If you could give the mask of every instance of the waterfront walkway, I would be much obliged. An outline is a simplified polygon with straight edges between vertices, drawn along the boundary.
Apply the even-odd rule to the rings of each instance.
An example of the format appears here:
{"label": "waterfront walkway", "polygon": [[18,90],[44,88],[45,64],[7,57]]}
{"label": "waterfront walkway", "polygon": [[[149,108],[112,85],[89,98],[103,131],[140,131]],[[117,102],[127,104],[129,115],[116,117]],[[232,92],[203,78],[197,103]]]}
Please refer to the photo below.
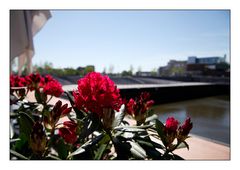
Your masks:
{"label": "waterfront walkway", "polygon": [[[230,160],[230,147],[215,141],[212,141],[212,140],[191,134],[191,138],[189,138],[185,141],[189,144],[189,148],[191,149],[187,150],[186,148],[175,150],[174,153],[177,154],[187,160]],[[69,101],[64,99],[60,98],[53,97],[49,104],[54,104],[59,100],[60,100],[64,103],[68,103],[70,105]],[[35,101],[34,94],[33,92],[29,92],[28,96],[25,98],[30,101]]]}
{"label": "waterfront walkway", "polygon": [[[120,89],[135,89],[152,88],[156,88],[173,87],[185,87],[190,86],[188,87],[193,86],[202,86],[213,85],[213,83],[209,83],[195,82],[176,82],[178,83],[162,84],[117,84],[117,87]],[[66,91],[72,91],[77,89],[77,84],[73,84],[71,85],[63,85],[63,90]]]}

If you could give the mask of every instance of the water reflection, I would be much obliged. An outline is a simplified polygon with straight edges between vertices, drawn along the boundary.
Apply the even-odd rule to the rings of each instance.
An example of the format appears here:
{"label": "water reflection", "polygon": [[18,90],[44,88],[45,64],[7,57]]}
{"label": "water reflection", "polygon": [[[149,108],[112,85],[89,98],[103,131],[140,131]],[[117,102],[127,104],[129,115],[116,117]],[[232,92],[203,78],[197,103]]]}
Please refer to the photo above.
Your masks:
{"label": "water reflection", "polygon": [[180,121],[183,122],[187,116],[191,117],[193,124],[193,128],[191,133],[201,136],[205,137],[225,143],[229,145],[230,143],[230,98],[226,94],[222,96],[218,96],[198,99],[192,100],[173,103],[167,104],[158,105],[153,107],[154,111],[159,114],[159,119],[164,122],[165,122],[168,116],[173,116]]}

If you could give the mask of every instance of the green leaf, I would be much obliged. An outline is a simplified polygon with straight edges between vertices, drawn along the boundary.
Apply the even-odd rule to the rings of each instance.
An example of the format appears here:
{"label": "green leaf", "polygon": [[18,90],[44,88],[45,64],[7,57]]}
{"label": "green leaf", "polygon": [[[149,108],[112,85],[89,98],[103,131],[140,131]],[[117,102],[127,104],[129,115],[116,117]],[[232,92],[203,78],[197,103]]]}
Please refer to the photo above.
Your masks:
{"label": "green leaf", "polygon": [[147,156],[145,151],[140,145],[135,142],[131,141],[129,141],[129,142],[131,146],[130,150],[132,154],[135,158],[145,159]]}
{"label": "green leaf", "polygon": [[17,139],[10,139],[10,143],[12,143],[22,140],[19,138],[15,138]]}
{"label": "green leaf", "polygon": [[58,160],[62,160],[56,156],[52,155],[49,155],[45,158],[47,159]]}
{"label": "green leaf", "polygon": [[127,132],[145,132],[146,130],[147,129],[153,126],[154,125],[146,125],[142,126],[118,126],[113,129],[115,130]]}
{"label": "green leaf", "polygon": [[96,160],[100,160],[102,156],[102,155],[107,147],[107,144],[101,144],[97,151],[96,152],[94,159]]}
{"label": "green leaf", "polygon": [[140,144],[146,145],[146,146],[155,148],[164,149],[164,146],[151,140],[151,139],[149,136],[144,138],[139,137],[133,138]]}
{"label": "green leaf", "polygon": [[187,148],[189,151],[189,145],[184,141],[180,143],[176,149]]}
{"label": "green leaf", "polygon": [[125,111],[125,105],[123,104],[120,109],[119,112],[115,112],[115,116],[114,120],[112,124],[112,128],[117,127],[115,126],[119,126],[123,119],[125,115],[124,109]]}
{"label": "green leaf", "polygon": [[24,135],[25,136],[26,136],[27,141],[29,141],[32,130],[32,128],[35,122],[34,121],[28,114],[24,112],[20,112],[19,118],[20,130],[20,136]]}
{"label": "green leaf", "polygon": [[56,147],[56,151],[58,152],[59,159],[63,159],[63,160],[67,158],[68,154],[68,149],[69,151],[68,146],[68,145],[63,142],[65,141],[61,138],[60,138],[57,143],[55,147]]}
{"label": "green leaf", "polygon": [[65,91],[64,93],[66,94],[69,100],[72,107],[76,114],[77,118],[78,119],[82,119],[88,115],[84,114],[85,113],[81,111],[76,107],[75,106],[74,100],[72,95],[70,91]]}
{"label": "green leaf", "polygon": [[92,146],[98,143],[104,136],[103,134],[102,134],[98,136],[92,139],[91,139],[84,144],[76,150],[75,151],[68,155],[67,159],[71,158],[72,156],[80,154],[86,151],[86,149],[87,149]]}
{"label": "green leaf", "polygon": [[185,159],[179,156],[180,155],[173,154],[172,159],[175,160],[183,160]]}
{"label": "green leaf", "polygon": [[154,114],[151,116],[146,118],[145,123],[150,122],[159,118],[158,117],[156,114]]}
{"label": "green leaf", "polygon": [[14,135],[14,129],[12,125],[12,123],[8,124],[10,125],[10,139],[12,139]]}
{"label": "green leaf", "polygon": [[20,140],[16,140],[15,142],[14,149],[15,150],[19,151],[22,150],[27,146],[28,146],[28,142],[27,144],[28,141],[26,135],[21,134],[19,137]]}
{"label": "green leaf", "polygon": [[154,145],[149,141],[148,141],[141,139],[137,139],[136,141],[141,145],[145,145],[149,147],[154,147]]}
{"label": "green leaf", "polygon": [[39,90],[35,90],[35,97],[38,103],[42,103],[42,101],[41,94]]}
{"label": "green leaf", "polygon": [[10,153],[15,156],[19,158],[24,160],[28,160],[28,158],[17,152],[11,149],[10,148]]}
{"label": "green leaf", "polygon": [[164,144],[165,142],[166,144],[165,140],[166,136],[165,138],[164,130],[164,126],[165,127],[162,122],[157,119],[155,120],[156,124],[155,122],[156,128],[156,130],[160,137]]}
{"label": "green leaf", "polygon": [[102,144],[104,144],[108,143],[111,139],[109,135],[107,134],[103,134],[104,136],[103,137],[99,142],[100,146]]}
{"label": "green leaf", "polygon": [[90,114],[89,114],[87,118],[84,120],[84,124],[81,132],[79,136],[80,139],[83,139],[91,134],[98,129],[101,123],[100,120],[96,114],[92,113]]}

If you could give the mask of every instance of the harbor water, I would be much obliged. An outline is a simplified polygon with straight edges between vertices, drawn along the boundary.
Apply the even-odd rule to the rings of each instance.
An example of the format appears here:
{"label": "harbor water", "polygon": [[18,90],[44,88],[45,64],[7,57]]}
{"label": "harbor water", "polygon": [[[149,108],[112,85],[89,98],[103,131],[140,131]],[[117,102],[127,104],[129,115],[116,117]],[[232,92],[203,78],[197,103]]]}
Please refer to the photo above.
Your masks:
{"label": "harbor water", "polygon": [[161,104],[153,107],[154,111],[159,115],[159,119],[164,123],[168,117],[172,116],[179,120],[181,123],[185,120],[187,116],[191,117],[193,124],[193,128],[190,133],[200,136],[225,144],[229,146],[230,144],[230,97],[227,95],[220,95],[222,96],[217,96],[197,99],[189,100],[178,102],[165,104]]}

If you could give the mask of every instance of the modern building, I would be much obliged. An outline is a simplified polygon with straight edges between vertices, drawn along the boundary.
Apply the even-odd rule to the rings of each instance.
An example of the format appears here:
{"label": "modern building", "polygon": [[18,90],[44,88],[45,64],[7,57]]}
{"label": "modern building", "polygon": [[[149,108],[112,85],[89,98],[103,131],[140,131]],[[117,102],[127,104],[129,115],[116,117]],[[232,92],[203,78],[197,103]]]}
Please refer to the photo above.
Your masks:
{"label": "modern building", "polygon": [[226,64],[226,55],[224,55],[224,57],[215,56],[211,57],[205,57],[197,58],[196,56],[192,56],[188,57],[186,71],[187,75],[219,75],[223,74],[224,70],[223,69],[219,69],[219,66],[223,65],[221,64]]}
{"label": "modern building", "polygon": [[196,56],[192,56],[188,57],[187,65],[188,64],[201,64],[214,65],[222,62],[226,62],[226,54],[224,57],[220,57],[216,56],[212,57],[205,57],[197,58]]}
{"label": "modern building", "polygon": [[184,61],[170,60],[167,65],[163,67],[159,67],[158,72],[158,76],[178,76],[197,75],[209,75],[218,76],[224,74],[225,71],[229,68],[229,64],[226,63],[226,55],[224,55],[224,57],[215,56],[209,57],[203,57],[189,56],[187,61]]}
{"label": "modern building", "polygon": [[179,75],[177,76],[184,75],[186,71],[186,66],[187,62],[185,61],[170,60],[167,65],[168,66],[160,67],[159,67],[158,71],[158,75],[161,76],[174,76]]}

